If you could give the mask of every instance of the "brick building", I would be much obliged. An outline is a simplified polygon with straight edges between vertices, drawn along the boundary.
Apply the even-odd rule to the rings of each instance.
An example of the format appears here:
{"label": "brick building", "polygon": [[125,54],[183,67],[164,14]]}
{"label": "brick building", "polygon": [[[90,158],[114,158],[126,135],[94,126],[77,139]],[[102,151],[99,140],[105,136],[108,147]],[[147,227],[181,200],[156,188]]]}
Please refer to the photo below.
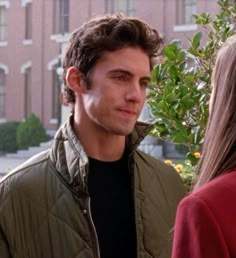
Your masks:
{"label": "brick building", "polygon": [[154,26],[162,34],[165,41],[168,42],[175,38],[181,39],[186,43],[186,36],[191,35],[196,32],[197,26],[193,24],[192,17],[192,13],[205,11],[212,12],[217,11],[217,0],[103,0],[0,0],[0,122],[16,120],[21,121],[32,112],[38,115],[47,129],[56,129],[61,120],[61,116],[65,116],[61,111],[59,98],[60,86],[60,65],[63,48],[71,32],[85,21],[92,17],[106,13],[111,13],[115,11],[122,11],[127,14],[138,17],[147,21]]}

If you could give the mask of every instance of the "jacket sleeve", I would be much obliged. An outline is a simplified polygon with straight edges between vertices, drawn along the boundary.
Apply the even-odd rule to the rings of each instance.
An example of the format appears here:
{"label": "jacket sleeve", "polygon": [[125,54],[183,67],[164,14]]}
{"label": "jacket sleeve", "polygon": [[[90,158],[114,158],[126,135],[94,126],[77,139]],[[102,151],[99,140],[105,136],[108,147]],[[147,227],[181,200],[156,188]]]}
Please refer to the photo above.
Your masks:
{"label": "jacket sleeve", "polygon": [[1,228],[0,230],[0,257],[5,258],[11,258],[10,252],[8,246],[7,242],[5,238],[2,233]]}
{"label": "jacket sleeve", "polygon": [[207,258],[211,257],[218,258],[229,258],[230,256],[219,224],[218,224],[213,212],[211,211],[205,202],[194,195],[190,195],[182,200],[179,205],[177,211],[174,232],[174,238],[172,252],[172,258]]}

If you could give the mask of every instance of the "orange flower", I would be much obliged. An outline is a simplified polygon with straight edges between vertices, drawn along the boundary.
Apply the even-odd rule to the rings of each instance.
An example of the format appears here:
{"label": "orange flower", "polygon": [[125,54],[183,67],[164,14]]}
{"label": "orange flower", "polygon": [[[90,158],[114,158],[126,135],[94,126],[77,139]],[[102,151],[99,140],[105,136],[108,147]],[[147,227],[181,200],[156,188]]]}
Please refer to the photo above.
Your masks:
{"label": "orange flower", "polygon": [[193,154],[196,158],[200,158],[200,152],[194,152]]}
{"label": "orange flower", "polygon": [[166,160],[163,162],[167,165],[172,165],[172,161],[170,160]]}

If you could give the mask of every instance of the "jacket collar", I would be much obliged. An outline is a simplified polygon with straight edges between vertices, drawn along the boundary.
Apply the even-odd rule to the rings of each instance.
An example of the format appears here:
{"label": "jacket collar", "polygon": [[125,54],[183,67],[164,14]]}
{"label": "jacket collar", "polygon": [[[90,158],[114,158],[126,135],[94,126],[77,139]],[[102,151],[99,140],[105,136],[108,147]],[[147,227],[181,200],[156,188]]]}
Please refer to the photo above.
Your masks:
{"label": "jacket collar", "polygon": [[[84,185],[86,184],[86,166],[88,162],[88,157],[85,152],[79,140],[76,136],[72,128],[73,116],[72,115],[68,121],[60,127],[55,136],[51,151],[50,152],[50,159],[54,164],[57,170],[66,181],[70,184],[74,184],[78,180]],[[153,126],[149,124],[142,122],[137,122],[131,134],[126,137],[126,146],[129,152],[131,153],[136,150],[136,149],[145,136],[149,133]]]}

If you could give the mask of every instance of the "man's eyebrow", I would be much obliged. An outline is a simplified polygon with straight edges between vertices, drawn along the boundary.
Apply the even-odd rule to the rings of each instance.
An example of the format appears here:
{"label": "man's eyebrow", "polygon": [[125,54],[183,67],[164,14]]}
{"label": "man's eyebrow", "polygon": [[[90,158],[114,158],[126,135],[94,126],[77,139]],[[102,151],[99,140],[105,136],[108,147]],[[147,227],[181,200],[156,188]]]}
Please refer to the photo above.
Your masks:
{"label": "man's eyebrow", "polygon": [[[133,73],[127,70],[119,68],[115,69],[113,69],[108,71],[108,74],[119,73],[128,74],[126,75],[133,76]],[[146,80],[150,81],[151,80],[150,76],[144,76],[140,78],[142,79],[140,80]]]}
{"label": "man's eyebrow", "polygon": [[124,69],[118,68],[117,69],[113,69],[108,71],[108,73],[124,73],[129,75],[133,75],[134,74],[129,71]]}

